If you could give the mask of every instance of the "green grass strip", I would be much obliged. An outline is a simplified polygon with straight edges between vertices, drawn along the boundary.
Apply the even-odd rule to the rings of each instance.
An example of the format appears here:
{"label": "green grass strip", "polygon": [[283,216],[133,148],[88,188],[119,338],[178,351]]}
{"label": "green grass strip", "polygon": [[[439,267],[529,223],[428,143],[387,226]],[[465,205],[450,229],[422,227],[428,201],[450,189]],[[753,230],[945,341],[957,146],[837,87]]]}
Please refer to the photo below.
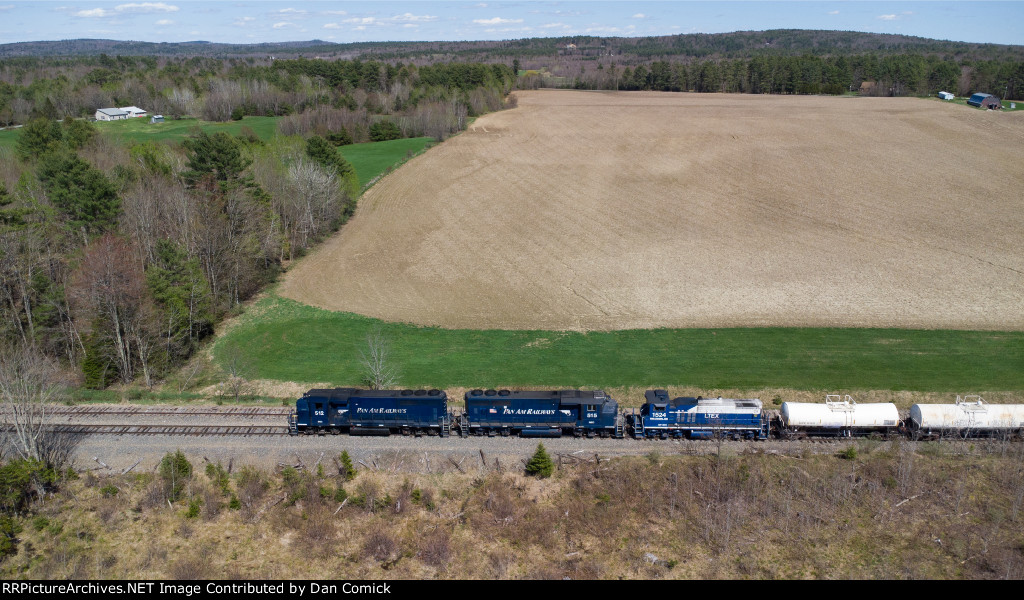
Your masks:
{"label": "green grass strip", "polygon": [[361,379],[360,350],[365,348],[367,333],[379,328],[390,341],[394,362],[400,370],[400,385],[407,387],[500,387],[504,386],[599,387],[686,385],[711,389],[779,387],[807,390],[856,389],[964,392],[1024,390],[1024,332],[868,329],[779,328],[668,329],[581,333],[544,331],[454,330],[386,322],[353,314],[325,311],[271,294],[256,303],[214,347],[215,358],[222,362],[230,346],[242,349],[254,377],[283,381],[322,382],[334,385],[359,385]]}
{"label": "green grass strip", "polygon": [[364,188],[372,181],[383,174],[390,168],[396,168],[404,161],[422,152],[433,142],[433,138],[427,137],[394,140],[347,145],[340,148],[341,154],[354,168],[359,178],[360,187]]}

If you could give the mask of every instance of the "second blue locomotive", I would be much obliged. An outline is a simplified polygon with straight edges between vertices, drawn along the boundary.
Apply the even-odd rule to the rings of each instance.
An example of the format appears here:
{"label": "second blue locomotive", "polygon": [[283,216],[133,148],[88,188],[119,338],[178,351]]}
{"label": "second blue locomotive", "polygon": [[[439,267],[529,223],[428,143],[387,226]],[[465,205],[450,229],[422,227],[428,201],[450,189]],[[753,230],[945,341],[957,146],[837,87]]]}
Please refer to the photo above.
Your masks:
{"label": "second blue locomotive", "polygon": [[458,420],[459,431],[464,435],[518,435],[522,437],[559,437],[566,435],[594,437],[623,437],[623,429],[618,410],[618,403],[601,391],[560,390],[550,391],[473,390],[465,394],[466,411]]}

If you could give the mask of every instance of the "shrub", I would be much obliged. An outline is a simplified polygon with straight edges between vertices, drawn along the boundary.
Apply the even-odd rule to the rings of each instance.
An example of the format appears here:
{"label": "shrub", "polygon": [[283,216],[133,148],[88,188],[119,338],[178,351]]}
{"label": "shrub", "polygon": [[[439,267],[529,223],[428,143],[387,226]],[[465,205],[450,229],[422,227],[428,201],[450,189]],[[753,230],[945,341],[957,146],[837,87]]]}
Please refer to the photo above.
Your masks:
{"label": "shrub", "polygon": [[392,537],[380,529],[377,529],[367,537],[364,543],[363,548],[364,553],[371,556],[380,561],[385,561],[391,559],[398,549],[398,545]]}
{"label": "shrub", "polygon": [[191,477],[193,469],[191,464],[179,449],[173,454],[169,453],[165,455],[160,464],[159,471],[160,475],[163,480],[166,487],[168,499],[173,503],[179,500],[184,489],[184,483]]}
{"label": "shrub", "polygon": [[57,479],[57,473],[40,461],[29,459],[15,459],[0,467],[0,510],[8,514],[15,514],[21,512],[27,508],[30,501],[38,491],[51,489],[55,484]]}
{"label": "shrub", "polygon": [[185,514],[185,518],[192,519],[198,517],[202,506],[202,502],[200,498],[196,497],[190,500],[188,508]]}
{"label": "shrub", "polygon": [[838,453],[837,456],[842,459],[847,460],[851,460],[855,459],[857,455],[857,451],[854,446],[850,446],[845,450]]}
{"label": "shrub", "polygon": [[353,143],[353,139],[347,130],[343,126],[339,131],[328,133],[326,137],[327,140],[336,146],[348,145]]}
{"label": "shrub", "polygon": [[547,453],[542,443],[539,443],[536,451],[526,466],[526,474],[543,478],[549,477],[553,474],[554,465],[550,457]]}
{"label": "shrub", "polygon": [[369,129],[369,133],[371,141],[387,141],[402,138],[402,134],[397,124],[389,120],[381,120],[372,124]]}
{"label": "shrub", "polygon": [[225,496],[231,495],[230,488],[229,475],[220,463],[208,463],[205,470],[207,476],[211,481],[220,491]]}
{"label": "shrub", "polygon": [[357,472],[347,451],[348,450],[344,450],[339,457],[340,468],[338,473],[347,481],[352,481],[356,476]]}
{"label": "shrub", "polygon": [[105,497],[112,497],[118,495],[119,489],[114,485],[109,483],[100,489],[100,493]]}
{"label": "shrub", "polygon": [[0,515],[0,561],[10,555],[14,554],[17,550],[17,536],[22,530],[21,526],[11,517],[4,515]]}

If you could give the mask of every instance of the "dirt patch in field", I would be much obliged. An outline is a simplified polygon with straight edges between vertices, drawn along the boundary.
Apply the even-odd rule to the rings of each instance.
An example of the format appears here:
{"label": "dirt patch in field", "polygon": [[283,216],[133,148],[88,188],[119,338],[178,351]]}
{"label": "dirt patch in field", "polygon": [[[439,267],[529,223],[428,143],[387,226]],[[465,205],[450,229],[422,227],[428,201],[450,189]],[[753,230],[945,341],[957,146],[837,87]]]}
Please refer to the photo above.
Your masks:
{"label": "dirt patch in field", "polygon": [[592,330],[667,327],[780,326],[846,326],[1024,330],[1024,114],[985,112],[923,99],[854,98],[536,91],[518,93],[519,108],[482,117],[466,132],[417,157],[373,187],[363,199],[354,219],[336,236],[288,272],[281,287],[282,295],[316,306],[397,321],[457,328]]}

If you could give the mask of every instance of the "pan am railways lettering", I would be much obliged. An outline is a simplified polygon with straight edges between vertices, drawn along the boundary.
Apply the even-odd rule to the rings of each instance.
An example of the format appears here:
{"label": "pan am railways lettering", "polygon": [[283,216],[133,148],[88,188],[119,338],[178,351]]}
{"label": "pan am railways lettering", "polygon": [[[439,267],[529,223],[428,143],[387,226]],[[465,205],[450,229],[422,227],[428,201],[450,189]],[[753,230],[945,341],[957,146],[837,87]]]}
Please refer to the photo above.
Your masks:
{"label": "pan am railways lettering", "polygon": [[398,409],[370,408],[357,408],[357,413],[380,414],[406,414],[408,409],[402,408]]}
{"label": "pan am railways lettering", "polygon": [[[511,409],[503,406],[503,414],[508,415],[554,415],[557,411],[553,409],[546,410],[536,409]],[[570,414],[570,411],[560,411],[566,414]]]}

